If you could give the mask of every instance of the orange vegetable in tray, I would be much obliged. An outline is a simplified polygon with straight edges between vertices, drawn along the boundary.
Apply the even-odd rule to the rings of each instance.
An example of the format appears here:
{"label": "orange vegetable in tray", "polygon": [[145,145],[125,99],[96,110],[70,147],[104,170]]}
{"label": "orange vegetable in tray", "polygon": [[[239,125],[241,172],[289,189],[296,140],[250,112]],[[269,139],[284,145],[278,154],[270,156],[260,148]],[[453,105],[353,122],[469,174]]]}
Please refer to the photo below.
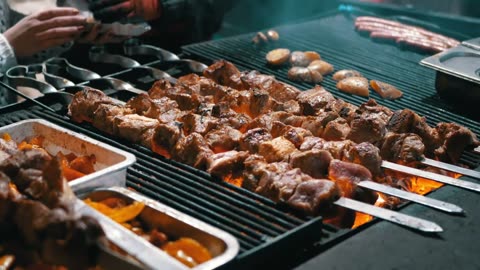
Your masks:
{"label": "orange vegetable in tray", "polygon": [[193,267],[211,259],[212,257],[208,249],[192,238],[183,237],[173,241],[164,233],[155,228],[150,228],[142,225],[143,223],[139,216],[145,206],[142,202],[134,202],[129,204],[124,200],[120,198],[115,198],[111,197],[97,202],[93,201],[89,198],[85,199],[85,203],[100,212],[111,218],[133,232],[142,237],[154,245],[163,250],[168,254],[189,267]]}

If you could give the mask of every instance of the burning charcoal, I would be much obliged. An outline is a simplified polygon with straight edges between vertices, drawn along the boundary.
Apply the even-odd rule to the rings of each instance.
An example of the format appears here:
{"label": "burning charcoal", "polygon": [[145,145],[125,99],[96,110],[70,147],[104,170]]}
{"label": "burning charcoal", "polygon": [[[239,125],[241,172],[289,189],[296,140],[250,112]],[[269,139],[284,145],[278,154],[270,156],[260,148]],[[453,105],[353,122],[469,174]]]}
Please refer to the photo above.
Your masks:
{"label": "burning charcoal", "polygon": [[346,78],[353,77],[363,77],[363,75],[359,72],[355,70],[349,70],[343,69],[345,70],[340,70],[334,73],[332,77],[335,81],[340,81]]}
{"label": "burning charcoal", "polygon": [[276,66],[281,65],[288,61],[290,56],[290,50],[283,48],[279,48],[281,49],[276,49],[269,52],[268,53],[266,56],[267,63],[271,65]]}

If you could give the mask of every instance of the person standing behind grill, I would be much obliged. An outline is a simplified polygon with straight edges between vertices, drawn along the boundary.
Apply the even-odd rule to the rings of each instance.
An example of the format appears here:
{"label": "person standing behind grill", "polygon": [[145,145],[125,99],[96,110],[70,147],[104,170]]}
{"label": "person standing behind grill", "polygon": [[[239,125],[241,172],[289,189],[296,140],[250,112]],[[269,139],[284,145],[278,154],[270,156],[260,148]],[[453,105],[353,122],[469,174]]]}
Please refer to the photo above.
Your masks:
{"label": "person standing behind grill", "polygon": [[108,33],[100,34],[94,26],[93,30],[86,31],[86,18],[80,14],[77,9],[68,7],[61,7],[65,4],[63,0],[33,0],[29,1],[23,0],[0,0],[0,72],[4,72],[9,68],[17,64],[28,64],[41,62],[51,57],[56,56],[70,49],[74,41],[89,43],[105,43],[114,40],[114,37]]}
{"label": "person standing behind grill", "polygon": [[89,0],[89,9],[93,12],[95,19],[99,20],[105,23],[124,20],[130,18],[139,18],[151,24],[152,30],[141,37],[147,43],[171,50],[176,51],[181,45],[210,39],[215,32],[218,31],[222,23],[224,14],[232,8],[234,1],[230,0]]}

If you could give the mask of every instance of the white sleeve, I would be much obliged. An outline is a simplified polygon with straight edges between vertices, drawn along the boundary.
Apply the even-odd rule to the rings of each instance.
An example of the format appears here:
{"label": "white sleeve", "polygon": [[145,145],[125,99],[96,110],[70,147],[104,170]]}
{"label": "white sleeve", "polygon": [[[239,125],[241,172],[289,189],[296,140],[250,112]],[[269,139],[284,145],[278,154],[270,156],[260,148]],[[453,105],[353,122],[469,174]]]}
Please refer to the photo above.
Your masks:
{"label": "white sleeve", "polygon": [[0,34],[0,71],[3,72],[10,68],[10,67],[14,66],[18,63],[17,62],[13,48],[11,46],[3,34]]}

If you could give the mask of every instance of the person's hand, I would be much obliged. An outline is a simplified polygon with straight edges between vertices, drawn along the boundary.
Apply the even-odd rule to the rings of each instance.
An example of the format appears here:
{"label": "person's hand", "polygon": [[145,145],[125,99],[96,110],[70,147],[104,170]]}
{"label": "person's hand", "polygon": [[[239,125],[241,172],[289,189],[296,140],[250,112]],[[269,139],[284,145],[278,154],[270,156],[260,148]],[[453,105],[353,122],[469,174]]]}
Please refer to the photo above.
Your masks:
{"label": "person's hand", "polygon": [[84,29],[86,18],[80,15],[78,10],[73,8],[54,8],[31,15],[24,18],[12,27],[7,30],[4,35],[12,47],[17,57],[27,57],[46,49],[64,44],[73,40],[81,34]]}
{"label": "person's hand", "polygon": [[90,0],[89,8],[93,13],[95,18],[104,22],[112,22],[120,20],[123,18],[140,17],[147,21],[156,19],[160,17],[160,4],[159,0]]}
{"label": "person's hand", "polygon": [[111,31],[103,32],[103,33],[99,30],[101,30],[101,24],[97,23],[93,25],[91,29],[84,32],[76,41],[76,42],[84,44],[103,45],[101,44],[112,43],[119,43],[131,37],[123,36],[117,36],[111,33]]}

